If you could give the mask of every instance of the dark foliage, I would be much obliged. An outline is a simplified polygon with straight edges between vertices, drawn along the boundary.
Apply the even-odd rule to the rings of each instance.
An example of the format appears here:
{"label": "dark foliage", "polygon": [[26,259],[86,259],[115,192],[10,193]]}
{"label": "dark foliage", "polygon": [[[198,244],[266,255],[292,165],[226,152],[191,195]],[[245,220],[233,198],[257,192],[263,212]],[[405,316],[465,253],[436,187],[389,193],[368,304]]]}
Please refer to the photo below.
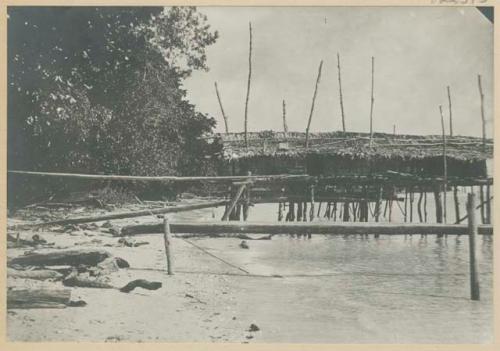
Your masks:
{"label": "dark foliage", "polygon": [[[182,88],[182,80],[190,75],[192,70],[207,69],[205,49],[216,41],[218,32],[212,32],[204,16],[191,7],[174,7],[167,10],[156,7],[8,7],[8,169],[16,169],[94,173],[110,173],[144,175],[178,175],[211,173],[208,159],[216,150],[198,137],[212,130],[215,120],[197,111],[186,99],[186,93]],[[9,177],[9,201],[22,196],[24,187],[63,190],[61,182],[30,179],[26,182]]]}

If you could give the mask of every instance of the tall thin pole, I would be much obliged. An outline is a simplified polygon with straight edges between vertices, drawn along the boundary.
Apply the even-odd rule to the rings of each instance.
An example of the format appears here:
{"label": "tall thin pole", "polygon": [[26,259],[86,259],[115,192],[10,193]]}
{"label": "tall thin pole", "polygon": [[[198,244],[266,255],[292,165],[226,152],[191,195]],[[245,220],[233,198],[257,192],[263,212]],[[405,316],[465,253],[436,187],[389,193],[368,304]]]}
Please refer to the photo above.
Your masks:
{"label": "tall thin pole", "polygon": [[339,92],[340,102],[341,114],[342,122],[343,132],[346,132],[345,119],[342,90],[341,77],[340,58],[339,53],[337,53],[337,64],[338,72]]}
{"label": "tall thin pole", "polygon": [[480,289],[478,275],[478,270],[476,258],[476,239],[478,232],[477,224],[475,214],[475,207],[476,209],[475,200],[475,193],[469,193],[468,196],[467,206],[468,218],[469,244],[469,259],[470,281],[470,285],[471,299],[476,301],[480,300]]}
{"label": "tall thin pole", "polygon": [[483,145],[483,149],[485,148],[486,140],[486,130],[485,125],[484,106],[484,96],[482,88],[481,79],[481,75],[478,75],[478,84],[480,96],[481,106],[482,129]]}
{"label": "tall thin pole", "polygon": [[250,21],[249,24],[249,69],[247,85],[247,89],[245,105],[244,120],[244,129],[245,143],[245,147],[248,148],[248,138],[247,134],[248,128],[248,104],[250,91],[250,87],[252,68],[251,62],[252,46],[252,26]]}
{"label": "tall thin pole", "polygon": [[371,82],[371,98],[370,117],[370,146],[372,145],[373,129],[373,116],[374,96],[374,58],[372,55],[372,66],[371,73],[372,71]]}
{"label": "tall thin pole", "polygon": [[224,121],[225,125],[225,132],[228,133],[229,131],[228,126],[228,122],[227,117],[223,108],[217,84],[217,82],[214,82],[215,89],[219,104]]}
{"label": "tall thin pole", "polygon": [[167,216],[165,214],[164,221],[164,244],[166,256],[167,264],[167,274],[169,275],[173,275],[172,258],[170,247],[171,247],[171,234],[169,221]]}
{"label": "tall thin pole", "polygon": [[447,90],[449,107],[449,129],[450,127],[449,134],[451,136],[453,136],[453,128],[452,111],[452,106],[451,97],[450,88],[451,87],[447,86]]}
{"label": "tall thin pole", "polygon": [[314,91],[310,113],[306,130],[306,140],[305,144],[306,148],[308,148],[309,136],[309,132],[313,114],[314,110],[315,102],[317,94],[317,91],[320,80],[322,70],[322,66],[323,62],[322,59],[319,66],[317,78]]}
{"label": "tall thin pole", "polygon": [[283,128],[285,136],[285,138],[287,137],[288,129],[288,127],[286,119],[286,103],[284,99],[282,102],[283,120]]}
{"label": "tall thin pole", "polygon": [[446,142],[446,138],[443,113],[441,104],[439,107],[441,118],[442,135],[443,149],[443,217],[444,223],[446,223],[447,213],[447,202],[446,198],[447,188],[447,157]]}

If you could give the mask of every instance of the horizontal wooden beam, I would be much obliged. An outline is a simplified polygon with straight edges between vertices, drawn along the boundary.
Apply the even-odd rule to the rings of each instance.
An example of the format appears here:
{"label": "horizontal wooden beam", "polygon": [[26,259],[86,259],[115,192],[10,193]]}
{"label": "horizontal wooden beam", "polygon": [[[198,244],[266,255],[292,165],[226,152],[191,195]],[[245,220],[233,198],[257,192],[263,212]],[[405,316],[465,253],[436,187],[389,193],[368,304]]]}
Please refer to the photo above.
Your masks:
{"label": "horizontal wooden beam", "polygon": [[[363,222],[321,223],[298,223],[248,222],[171,222],[170,227],[172,233],[184,233],[208,235],[219,234],[232,234],[234,235],[243,233],[250,234],[302,234],[306,233],[330,235],[365,234],[403,235],[410,234],[438,234],[463,235],[468,233],[468,229],[467,225],[454,224],[430,224]],[[162,223],[140,224],[140,231],[136,230],[139,226],[130,226],[122,228],[122,235],[129,235],[141,233],[163,233],[163,227]],[[490,235],[494,233],[491,225],[479,226],[479,234]]]}
{"label": "horizontal wooden beam", "polygon": [[8,174],[14,174],[38,176],[74,178],[79,179],[102,180],[140,181],[153,181],[176,182],[197,182],[201,181],[216,182],[255,181],[276,181],[283,180],[306,179],[310,176],[307,175],[290,175],[286,174],[278,175],[230,176],[198,176],[190,177],[168,176],[139,176],[117,175],[84,174],[70,173],[41,172],[12,170],[8,170]]}

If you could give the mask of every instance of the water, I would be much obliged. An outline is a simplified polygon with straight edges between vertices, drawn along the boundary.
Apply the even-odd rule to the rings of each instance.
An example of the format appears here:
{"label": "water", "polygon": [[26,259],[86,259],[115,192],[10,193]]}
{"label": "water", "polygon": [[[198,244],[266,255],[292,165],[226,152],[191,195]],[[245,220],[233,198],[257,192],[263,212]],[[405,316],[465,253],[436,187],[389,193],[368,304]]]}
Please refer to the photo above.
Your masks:
{"label": "water", "polygon": [[[351,343],[492,343],[493,327],[493,305],[492,300],[493,242],[491,237],[480,236],[477,246],[477,257],[480,276],[481,302],[470,301],[468,254],[468,236],[451,236],[438,238],[434,235],[423,237],[419,235],[374,237],[313,235],[312,239],[298,239],[283,235],[264,241],[249,241],[250,249],[245,251],[237,246],[240,240],[200,239],[197,244],[209,249],[213,253],[257,275],[280,275],[284,278],[257,278],[241,277],[241,290],[237,297],[241,303],[241,313],[266,325],[266,334],[262,341],[274,342]],[[253,208],[249,219],[255,221],[267,221],[276,220],[277,204],[262,204]],[[220,218],[222,209],[217,209],[214,218]]]}

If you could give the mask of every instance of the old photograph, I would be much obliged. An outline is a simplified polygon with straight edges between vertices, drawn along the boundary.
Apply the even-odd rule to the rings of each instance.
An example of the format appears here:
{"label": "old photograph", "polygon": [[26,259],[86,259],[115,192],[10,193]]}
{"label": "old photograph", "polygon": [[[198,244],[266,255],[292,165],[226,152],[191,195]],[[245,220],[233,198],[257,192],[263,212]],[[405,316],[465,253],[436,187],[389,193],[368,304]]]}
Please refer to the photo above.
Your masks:
{"label": "old photograph", "polygon": [[494,6],[429,6],[421,6],[7,6],[7,116],[6,337],[8,342],[144,342],[352,344],[490,344],[494,342],[493,263]]}

